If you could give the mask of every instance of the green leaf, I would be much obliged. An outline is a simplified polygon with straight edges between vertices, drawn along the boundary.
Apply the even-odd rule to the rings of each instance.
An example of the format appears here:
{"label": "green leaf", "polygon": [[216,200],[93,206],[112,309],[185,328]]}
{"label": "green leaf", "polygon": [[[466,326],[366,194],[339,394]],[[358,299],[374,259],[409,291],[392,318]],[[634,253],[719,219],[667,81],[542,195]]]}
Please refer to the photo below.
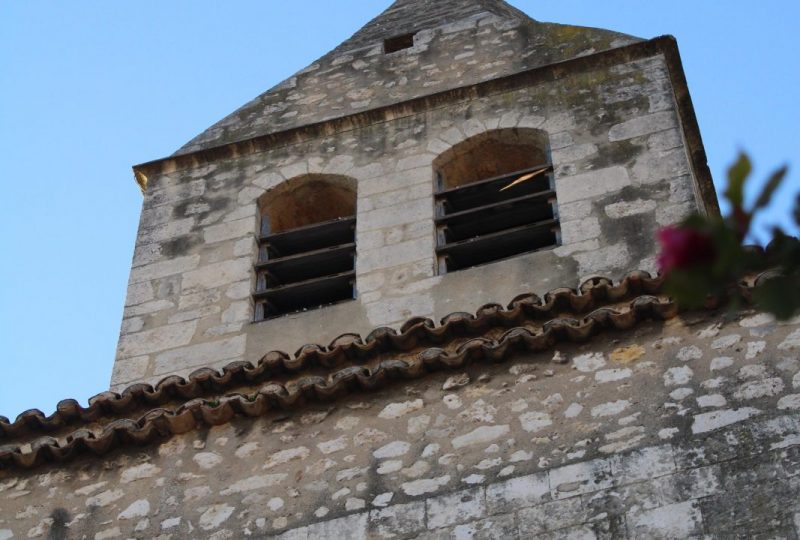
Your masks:
{"label": "green leaf", "polygon": [[796,276],[778,276],[766,280],[759,284],[753,292],[754,298],[758,307],[763,310],[772,313],[778,320],[786,320],[794,316],[800,309],[800,285]]}
{"label": "green leaf", "polygon": [[788,170],[788,166],[783,166],[772,174],[764,187],[761,194],[755,203],[751,212],[755,212],[757,210],[767,206],[769,203],[774,193],[778,188],[787,174]]}
{"label": "green leaf", "polygon": [[691,309],[702,307],[708,295],[717,292],[710,273],[707,268],[695,268],[690,270],[673,270],[668,275],[665,284],[665,292],[676,300],[681,307]]}
{"label": "green leaf", "polygon": [[726,198],[730,201],[734,208],[741,208],[743,204],[744,195],[744,184],[752,170],[752,165],[746,153],[740,152],[738,159],[728,170],[728,186],[725,194]]}

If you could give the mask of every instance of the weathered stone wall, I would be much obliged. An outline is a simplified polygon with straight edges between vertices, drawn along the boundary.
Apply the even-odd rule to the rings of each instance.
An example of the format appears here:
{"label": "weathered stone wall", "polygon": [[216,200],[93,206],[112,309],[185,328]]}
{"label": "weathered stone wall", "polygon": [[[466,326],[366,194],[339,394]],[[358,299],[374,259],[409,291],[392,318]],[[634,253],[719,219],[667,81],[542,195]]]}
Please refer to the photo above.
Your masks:
{"label": "weathered stone wall", "polygon": [[234,538],[278,535],[282,538],[707,538],[798,538],[800,521],[800,321],[780,326],[763,314],[746,313],[726,321],[723,315],[693,315],[662,323],[643,323],[629,331],[602,335],[584,345],[559,346],[554,354],[522,354],[501,365],[473,365],[465,372],[446,373],[287,415],[279,413],[173,437],[156,447],[122,449],[103,457],[84,456],[68,464],[44,466],[29,472],[0,471],[0,538]]}
{"label": "weathered stone wall", "polygon": [[[528,289],[540,293],[598,274],[619,275],[632,269],[654,269],[654,232],[657,226],[676,222],[698,206],[665,60],[659,55],[610,67],[587,68],[523,88],[498,92],[481,98],[442,104],[438,108],[318,138],[305,139],[260,153],[150,177],[145,197],[112,384],[114,390],[136,381],[155,381],[169,374],[185,374],[200,366],[220,366],[235,360],[255,361],[269,349],[294,350],[311,340],[324,344],[344,332],[367,332],[378,325],[394,326],[412,316],[439,317],[454,311],[470,311],[488,302],[506,302]],[[473,135],[500,128],[532,128],[545,131],[550,139],[563,241],[561,247],[446,275],[435,275],[432,162],[438,155]],[[278,184],[306,173],[340,174],[357,180],[357,301],[253,324],[251,300],[258,198]]]}
{"label": "weathered stone wall", "polygon": [[[641,41],[637,38],[611,31],[536,21],[500,0],[451,0],[436,2],[425,0],[400,0],[332,51],[206,130],[177,152],[185,153],[251,138],[419,97],[595,53]],[[384,39],[415,31],[413,47],[389,54],[384,53]]]}

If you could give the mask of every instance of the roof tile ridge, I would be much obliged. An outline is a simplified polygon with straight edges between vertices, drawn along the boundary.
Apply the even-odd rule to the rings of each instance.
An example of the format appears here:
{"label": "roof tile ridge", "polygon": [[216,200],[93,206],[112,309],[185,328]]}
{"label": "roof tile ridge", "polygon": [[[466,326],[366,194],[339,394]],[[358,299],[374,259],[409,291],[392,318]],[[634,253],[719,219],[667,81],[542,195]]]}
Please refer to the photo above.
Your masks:
{"label": "roof tile ridge", "polygon": [[164,407],[151,408],[136,419],[128,418],[114,419],[97,431],[82,426],[58,437],[40,435],[31,442],[0,445],[0,469],[14,467],[28,469],[47,462],[62,462],[86,452],[101,455],[115,448],[131,444],[142,445],[202,427],[226,424],[237,416],[260,417],[274,410],[293,410],[312,402],[325,402],[362,392],[374,391],[397,381],[423,377],[429,373],[461,368],[478,361],[493,363],[507,361],[522,352],[543,352],[565,342],[585,342],[605,330],[627,330],[646,320],[667,320],[678,315],[678,306],[674,301],[643,293],[630,300],[625,309],[606,307],[597,308],[580,319],[559,317],[549,320],[538,330],[522,327],[510,328],[497,339],[482,337],[469,338],[452,350],[435,347],[424,348],[408,359],[387,358],[372,366],[348,366],[325,376],[309,375],[288,383],[268,381],[252,394],[232,392],[209,399],[197,398],[188,400],[172,410]]}
{"label": "roof tile ridge", "polygon": [[487,324],[495,319],[510,326],[521,320],[543,320],[565,312],[579,314],[607,302],[618,301],[641,291],[652,293],[660,290],[663,278],[641,271],[627,273],[617,284],[607,277],[593,277],[583,281],[577,289],[562,287],[550,290],[542,298],[532,292],[517,295],[506,307],[493,303],[482,306],[475,313],[453,312],[443,317],[438,326],[431,318],[411,317],[397,331],[388,327],[376,327],[364,337],[357,333],[345,333],[333,339],[327,346],[311,343],[299,347],[292,356],[282,351],[269,351],[255,365],[245,361],[232,362],[219,369],[200,367],[184,378],[175,374],[165,377],[153,385],[146,383],[133,383],[120,392],[104,391],[90,398],[88,407],[82,407],[75,399],[66,399],[59,402],[54,413],[47,415],[37,409],[29,409],[19,414],[13,422],[0,415],[0,442],[17,433],[28,431],[54,431],[72,423],[93,421],[102,416],[160,404],[175,398],[191,399],[213,392],[218,392],[237,384],[257,383],[274,374],[291,375],[313,368],[331,369],[341,366],[345,360],[362,362],[388,351],[407,351],[424,341],[434,344],[449,340],[454,333],[463,335],[472,331],[475,335]]}
{"label": "roof tile ridge", "polygon": [[477,335],[489,325],[505,325],[510,327],[523,321],[542,321],[564,313],[580,314],[610,302],[620,301],[640,292],[654,293],[659,291],[663,279],[641,271],[629,272],[617,285],[610,278],[594,277],[586,280],[576,289],[564,287],[553,289],[541,297],[532,293],[518,294],[505,308],[499,304],[485,304],[474,313],[454,312],[444,316],[438,326],[429,318],[411,317],[397,331],[388,327],[377,327],[363,338],[358,333],[345,333],[333,339],[328,346],[311,343],[302,346],[292,355],[279,351],[270,351],[254,364],[243,361],[232,362],[219,369],[204,367],[195,370],[185,378],[177,375],[167,376],[155,384],[133,383],[120,392],[104,391],[90,398],[88,407],[83,407],[75,399],[66,399],[59,402],[54,413],[48,416],[38,409],[29,409],[19,414],[14,422],[0,415],[0,442],[21,433],[38,431],[46,433],[73,424],[90,422],[102,417],[162,404],[175,399],[191,399],[237,386],[260,383],[268,377],[277,375],[290,376],[315,368],[334,369],[349,361],[365,361],[390,351],[400,352],[419,347],[421,342],[436,344],[452,339],[454,335]]}

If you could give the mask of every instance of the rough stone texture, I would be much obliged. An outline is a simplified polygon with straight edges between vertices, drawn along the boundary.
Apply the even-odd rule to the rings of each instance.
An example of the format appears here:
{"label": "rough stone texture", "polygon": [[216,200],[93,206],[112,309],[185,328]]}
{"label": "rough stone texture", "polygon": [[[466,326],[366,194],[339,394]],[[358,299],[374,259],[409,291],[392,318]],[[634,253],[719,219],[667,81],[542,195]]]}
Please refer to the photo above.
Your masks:
{"label": "rough stone texture", "polygon": [[[466,101],[443,104],[435,109],[271,149],[264,152],[153,175],[149,178],[112,385],[114,391],[136,381],[155,382],[169,374],[185,375],[201,366],[219,367],[234,360],[257,361],[267,350],[293,351],[310,340],[324,345],[344,332],[367,332],[377,326],[396,326],[412,316],[439,318],[453,311],[473,311],[487,302],[507,302],[523,291],[542,293],[599,274],[617,276],[634,269],[654,270],[653,235],[658,223],[675,222],[697,206],[666,65],[661,55],[607,67],[587,67],[559,78]],[[534,127],[545,131],[558,150],[553,152],[562,241],[559,247],[443,275],[436,274],[433,216],[433,160],[441,153],[473,135],[501,127]],[[257,201],[265,190],[304,173],[337,174],[355,179],[358,188],[356,300],[251,325]],[[472,40],[478,27],[490,43],[502,39],[493,24],[446,33],[449,43]],[[676,140],[665,150],[663,140]],[[655,96],[660,108],[651,110]],[[449,59],[431,60],[450,64]]]}
{"label": "rough stone texture", "polygon": [[[254,362],[273,349],[293,351],[309,342],[326,344],[341,334],[398,325],[412,316],[434,317],[575,284],[588,276],[654,269],[654,229],[714,204],[700,198],[697,166],[703,159],[675,50],[612,32],[536,22],[499,0],[399,1],[340,47],[198,136],[171,158],[136,167],[137,179],[146,187],[111,389],[242,360]],[[174,435],[148,447],[125,446],[99,457],[85,452],[70,462],[23,471],[0,470],[0,540],[12,538],[365,538],[553,538],[798,537],[800,452],[800,329],[748,312],[739,322],[711,314],[638,325],[633,330],[540,354],[519,353],[505,365],[481,363],[360,394],[254,418],[235,417],[219,426]],[[435,254],[433,163],[439,155],[470,138],[496,129],[535,130],[549,139],[561,233],[558,247],[439,276]],[[307,174],[340,175],[357,187],[357,300],[253,324],[251,300],[260,198],[285,182]],[[409,49],[384,55],[383,38],[418,30]]]}
{"label": "rough stone texture", "polygon": [[[444,2],[431,2],[427,0],[398,0],[349,39],[314,63],[255,99],[199,135],[177,152],[184,153],[340,116],[344,113],[376,107],[536,67],[554,63],[638,41],[635,37],[605,30],[538,22],[500,0],[451,0]],[[383,54],[383,40],[416,31],[413,47],[390,54]],[[623,131],[645,131],[658,120],[644,120]]]}
{"label": "rough stone texture", "polygon": [[[558,346],[558,353],[521,354],[503,365],[474,364],[465,371],[469,382],[443,391],[443,383],[455,373],[443,373],[289,414],[277,413],[176,436],[154,447],[120,449],[104,457],[84,456],[72,462],[25,471],[0,471],[0,533],[6,538],[210,538],[267,537],[294,538],[797,538],[800,512],[800,396],[800,320],[781,325],[760,314],[744,313],[734,320],[721,312],[647,324],[581,345]],[[625,376],[599,380],[596,375],[613,370],[630,370]]]}

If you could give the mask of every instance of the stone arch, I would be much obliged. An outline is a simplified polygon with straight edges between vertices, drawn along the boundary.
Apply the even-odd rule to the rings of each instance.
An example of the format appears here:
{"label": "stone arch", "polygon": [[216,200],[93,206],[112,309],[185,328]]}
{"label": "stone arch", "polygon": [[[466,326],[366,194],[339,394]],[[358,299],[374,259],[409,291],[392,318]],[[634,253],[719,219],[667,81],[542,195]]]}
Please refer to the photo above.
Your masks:
{"label": "stone arch", "polygon": [[437,190],[456,188],[488,178],[497,177],[542,165],[549,165],[551,161],[549,138],[545,131],[531,128],[508,128],[491,130],[472,136],[456,144],[433,160],[433,166],[437,181]]}
{"label": "stone arch", "polygon": [[288,180],[263,194],[258,201],[262,234],[278,233],[314,224],[356,215],[357,183],[355,179],[342,175],[306,174]]}

